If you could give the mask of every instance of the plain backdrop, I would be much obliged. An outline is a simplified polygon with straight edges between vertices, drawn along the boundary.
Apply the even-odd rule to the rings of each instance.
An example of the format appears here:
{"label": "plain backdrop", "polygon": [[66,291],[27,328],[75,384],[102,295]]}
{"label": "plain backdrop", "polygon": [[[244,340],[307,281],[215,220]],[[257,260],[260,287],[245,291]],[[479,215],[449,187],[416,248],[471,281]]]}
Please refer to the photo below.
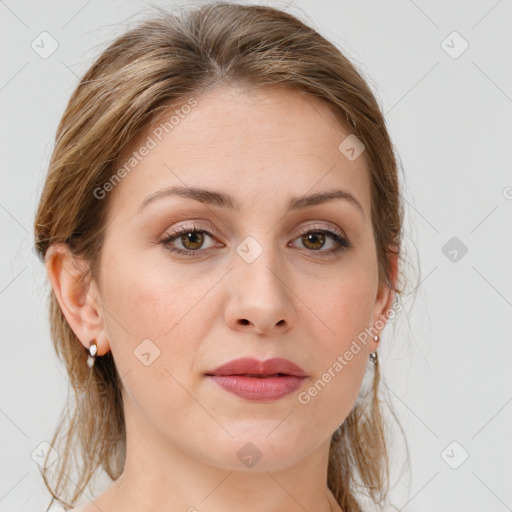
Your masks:
{"label": "plain backdrop", "polygon": [[[393,328],[385,328],[380,352],[385,383],[405,433],[411,456],[410,470],[404,467],[405,448],[398,441],[392,452],[393,482],[391,502],[405,511],[461,511],[504,512],[512,509],[512,389],[511,380],[512,344],[511,327],[512,311],[512,153],[512,0],[452,1],[401,0],[331,1],[296,1],[292,3],[266,2],[294,13],[340,47],[365,76],[380,102],[404,171],[406,207],[406,245],[417,272],[409,280],[418,283],[416,298]],[[1,435],[0,512],[43,511],[49,501],[34,455],[50,437],[67,396],[67,377],[52,348],[47,317],[47,284],[44,266],[33,253],[33,218],[51,153],[54,133],[69,97],[84,72],[105,45],[141,12],[149,12],[148,3],[137,1],[68,0],[47,2],[0,0],[0,38],[2,46],[0,71],[1,167],[0,206],[1,243],[0,262],[1,357],[0,428]],[[46,56],[37,42],[45,38]],[[152,2],[159,6],[173,6],[171,2]]]}

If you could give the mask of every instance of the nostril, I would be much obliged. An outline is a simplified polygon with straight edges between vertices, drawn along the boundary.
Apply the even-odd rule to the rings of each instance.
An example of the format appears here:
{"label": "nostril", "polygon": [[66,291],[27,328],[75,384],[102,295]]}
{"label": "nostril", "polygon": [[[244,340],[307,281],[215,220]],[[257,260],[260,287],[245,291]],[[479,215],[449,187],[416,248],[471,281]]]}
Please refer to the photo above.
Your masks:
{"label": "nostril", "polygon": [[246,319],[242,319],[240,322],[244,325],[248,325],[249,323],[250,322]]}

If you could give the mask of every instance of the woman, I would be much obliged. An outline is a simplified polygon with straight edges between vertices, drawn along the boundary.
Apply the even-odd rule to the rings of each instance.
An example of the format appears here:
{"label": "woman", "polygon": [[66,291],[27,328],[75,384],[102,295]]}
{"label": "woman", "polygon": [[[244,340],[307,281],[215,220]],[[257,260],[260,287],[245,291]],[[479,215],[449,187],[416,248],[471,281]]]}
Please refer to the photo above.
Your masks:
{"label": "woman", "polygon": [[[397,310],[399,263],[403,217],[397,165],[385,123],[374,96],[354,67],[331,43],[291,15],[270,7],[222,3],[206,5],[177,17],[164,13],[119,37],[99,57],[81,80],[63,115],[35,222],[36,250],[44,260],[52,288],[50,298],[51,331],[57,352],[64,361],[76,396],[68,418],[55,433],[64,441],[57,460],[43,475],[53,498],[69,508],[83,500],[80,512],[154,510],[357,511],[365,494],[377,505],[385,503],[389,474],[384,424],[378,395],[380,375],[377,351],[384,326]],[[90,501],[81,494],[100,468],[114,481],[104,493]]]}

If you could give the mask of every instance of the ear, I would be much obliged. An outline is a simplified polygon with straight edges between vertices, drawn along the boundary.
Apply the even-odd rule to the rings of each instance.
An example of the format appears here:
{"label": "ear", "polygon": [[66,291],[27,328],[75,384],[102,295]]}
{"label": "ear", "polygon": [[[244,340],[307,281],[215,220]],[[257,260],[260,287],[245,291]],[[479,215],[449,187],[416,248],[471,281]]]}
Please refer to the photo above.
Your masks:
{"label": "ear", "polygon": [[[378,290],[374,307],[373,320],[371,332],[380,335],[386,324],[390,311],[392,307],[395,295],[395,291],[391,288],[385,280],[380,280]],[[396,288],[398,276],[398,252],[395,246],[390,249],[394,252],[388,252],[388,260],[390,264],[390,279],[393,288]],[[370,351],[374,351],[379,347],[379,342],[375,342],[372,335],[370,339]]]}
{"label": "ear", "polygon": [[90,342],[95,339],[98,349],[97,355],[101,356],[108,352],[110,348],[106,332],[99,295],[96,284],[89,277],[83,278],[88,268],[84,261],[73,256],[68,245],[64,243],[55,243],[48,248],[45,258],[45,264],[49,279],[61,309],[68,323],[73,331],[88,351]]}

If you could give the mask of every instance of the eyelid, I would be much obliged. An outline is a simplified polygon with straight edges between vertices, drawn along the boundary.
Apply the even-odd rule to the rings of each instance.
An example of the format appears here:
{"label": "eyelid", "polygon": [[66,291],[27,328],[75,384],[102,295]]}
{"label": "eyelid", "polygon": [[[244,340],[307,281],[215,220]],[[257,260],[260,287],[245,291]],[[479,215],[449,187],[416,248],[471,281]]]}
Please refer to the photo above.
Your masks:
{"label": "eyelid", "polygon": [[[189,224],[185,223],[177,226],[169,230],[166,230],[160,239],[165,239],[173,236],[185,230],[196,231],[204,231],[208,234],[214,235],[217,237],[223,237],[215,228],[210,225],[207,226],[200,223],[202,221],[189,221]],[[298,236],[300,236],[312,230],[331,230],[339,236],[348,240],[348,238],[344,231],[337,227],[331,224],[327,225],[323,225],[316,222],[312,225],[308,225],[302,226],[292,240],[292,241]]]}
{"label": "eyelid", "polygon": [[201,225],[199,221],[190,221],[190,224],[184,223],[165,231],[161,238],[164,239],[171,237],[185,230],[196,231],[203,231],[217,237],[223,237],[216,229],[211,226]]}
{"label": "eyelid", "polygon": [[307,225],[300,228],[299,235],[305,234],[310,231],[319,230],[324,230],[331,231],[335,232],[338,236],[348,239],[344,231],[337,227],[331,224],[325,225],[320,224],[317,222],[312,225]]}

